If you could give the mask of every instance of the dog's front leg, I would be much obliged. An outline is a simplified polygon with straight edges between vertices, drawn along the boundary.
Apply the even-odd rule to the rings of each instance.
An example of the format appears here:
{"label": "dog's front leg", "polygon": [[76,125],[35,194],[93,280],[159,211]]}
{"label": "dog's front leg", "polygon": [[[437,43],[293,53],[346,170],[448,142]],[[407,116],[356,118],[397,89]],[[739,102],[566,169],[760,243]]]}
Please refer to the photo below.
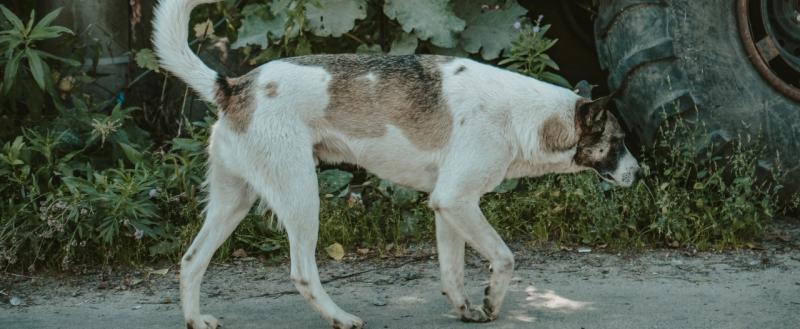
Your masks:
{"label": "dog's front leg", "polygon": [[463,300],[463,303],[455,305],[464,321],[473,322],[484,322],[493,320],[497,317],[512,276],[514,265],[513,254],[503,241],[499,235],[486,220],[480,209],[477,197],[464,199],[447,197],[433,194],[431,204],[437,216],[443,222],[452,228],[472,247],[489,260],[492,267],[492,273],[489,286],[485,290],[485,295],[482,307],[471,307],[466,299],[457,300],[450,296],[451,300],[457,303]]}
{"label": "dog's front leg", "polygon": [[441,273],[442,292],[453,305],[468,305],[464,288],[464,263],[465,241],[450,225],[446,223],[437,212],[435,218],[437,249]]}
{"label": "dog's front leg", "polygon": [[[437,230],[445,224],[470,246],[490,261],[493,270],[482,305],[478,307],[471,307],[465,298],[457,300],[450,296],[463,321],[476,322],[484,322],[494,320],[499,313],[502,302],[510,282],[514,266],[513,254],[483,215],[479,206],[481,196],[492,189],[502,181],[512,157],[504,136],[495,134],[482,128],[465,126],[461,135],[452,142],[451,151],[439,171],[439,176],[430,197],[430,207],[434,210],[437,220]],[[463,243],[459,242],[457,251],[450,250],[448,264],[457,264],[459,268],[463,266]],[[461,260],[454,262],[456,251]],[[441,232],[446,237],[451,235]]]}

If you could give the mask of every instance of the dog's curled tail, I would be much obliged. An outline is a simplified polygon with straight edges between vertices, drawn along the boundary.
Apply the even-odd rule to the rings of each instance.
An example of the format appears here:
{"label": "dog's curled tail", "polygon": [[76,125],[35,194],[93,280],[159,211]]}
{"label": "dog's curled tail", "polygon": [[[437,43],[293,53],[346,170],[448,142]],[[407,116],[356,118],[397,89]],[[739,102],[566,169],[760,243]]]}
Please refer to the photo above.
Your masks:
{"label": "dog's curled tail", "polygon": [[155,52],[159,58],[161,67],[172,73],[186,83],[205,100],[211,103],[216,103],[217,80],[222,80],[218,73],[203,63],[199,57],[189,47],[188,40],[190,13],[197,5],[218,2],[222,0],[160,0],[155,11],[153,41]]}

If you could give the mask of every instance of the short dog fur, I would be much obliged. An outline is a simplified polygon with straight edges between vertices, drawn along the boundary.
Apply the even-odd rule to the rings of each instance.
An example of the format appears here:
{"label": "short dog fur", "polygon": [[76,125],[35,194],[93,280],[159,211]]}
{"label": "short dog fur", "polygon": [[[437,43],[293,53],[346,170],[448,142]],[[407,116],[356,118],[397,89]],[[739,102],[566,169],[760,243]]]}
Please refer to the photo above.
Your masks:
{"label": "short dog fur", "polygon": [[[219,322],[212,316],[199,313],[200,283],[214,251],[224,242],[258,198],[267,204],[285,228],[290,245],[291,279],[304,298],[336,328],[362,328],[365,322],[339,308],[321,286],[315,259],[319,204],[316,168],[318,161],[356,164],[383,178],[430,194],[430,207],[434,213],[443,292],[464,321],[486,322],[497,318],[514,268],[513,254],[486,220],[479,207],[479,199],[506,178],[595,170],[605,179],[624,186],[631,185],[640,166],[624,145],[624,133],[614,116],[606,109],[610,99],[587,100],[566,89],[466,59],[431,55],[386,56],[350,55],[315,55],[271,61],[238,78],[223,77],[202,63],[187,45],[189,14],[195,6],[220,0],[161,0],[156,10],[153,42],[163,67],[187,83],[199,96],[221,108],[218,122],[213,126],[209,144],[208,199],[205,222],[181,262],[180,286],[182,308],[187,327],[195,329],[216,328]],[[465,243],[489,260],[493,270],[482,304],[469,304],[463,285]]]}

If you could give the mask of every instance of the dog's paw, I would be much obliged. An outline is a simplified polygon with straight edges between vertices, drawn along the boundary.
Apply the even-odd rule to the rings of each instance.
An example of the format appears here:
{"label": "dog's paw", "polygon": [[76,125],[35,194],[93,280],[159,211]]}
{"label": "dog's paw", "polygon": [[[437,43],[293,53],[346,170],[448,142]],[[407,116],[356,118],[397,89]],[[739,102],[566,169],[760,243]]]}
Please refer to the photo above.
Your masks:
{"label": "dog's paw", "polygon": [[333,319],[332,323],[333,329],[360,329],[364,328],[365,322],[359,318],[353,315],[345,313],[345,314],[339,316]]}
{"label": "dog's paw", "polygon": [[479,307],[465,306],[461,313],[461,320],[464,322],[481,322],[479,323],[488,322],[494,320],[494,318],[491,313],[487,313],[484,307]]}
{"label": "dog's paw", "polygon": [[[490,319],[489,321],[492,321],[496,319],[498,315],[498,310],[487,296],[483,301],[483,305],[482,309],[484,312]],[[487,291],[488,293],[488,288]]]}
{"label": "dog's paw", "polygon": [[186,321],[186,329],[216,329],[222,327],[222,323],[220,322],[214,317],[210,315],[205,314],[193,319],[191,319]]}

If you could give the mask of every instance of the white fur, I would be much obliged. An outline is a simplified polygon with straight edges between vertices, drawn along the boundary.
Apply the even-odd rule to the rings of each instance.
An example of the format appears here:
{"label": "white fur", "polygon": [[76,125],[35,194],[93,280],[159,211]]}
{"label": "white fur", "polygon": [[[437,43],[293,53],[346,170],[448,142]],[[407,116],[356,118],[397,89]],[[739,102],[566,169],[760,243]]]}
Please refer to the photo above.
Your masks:
{"label": "white fur", "polygon": [[615,170],[611,175],[614,180],[614,182],[624,187],[629,187],[634,183],[635,179],[635,173],[639,171],[639,166],[638,161],[631,155],[626,146],[625,153],[622,159],[620,159],[619,163]]}
{"label": "white fur", "polygon": [[162,68],[172,73],[185,82],[207,102],[214,102],[216,72],[206,66],[187,44],[190,13],[193,8],[201,4],[217,2],[221,0],[161,0],[154,13],[154,20],[153,43]]}
{"label": "white fur", "polygon": [[[497,316],[511,278],[514,264],[513,254],[485,219],[479,207],[479,199],[506,178],[585,170],[572,162],[575,149],[554,153],[541,150],[539,128],[545,119],[555,115],[574,123],[574,109],[579,96],[568,90],[517,74],[465,59],[457,59],[441,65],[442,93],[453,120],[452,131],[447,146],[432,150],[420,150],[406,137],[401,128],[389,125],[384,135],[376,138],[351,138],[325,123],[325,110],[329,102],[328,85],[333,77],[322,68],[297,65],[278,60],[259,67],[254,84],[255,111],[246,131],[237,131],[224,114],[213,127],[209,150],[209,199],[205,223],[181,262],[181,299],[185,320],[196,329],[215,328],[218,322],[211,315],[201,315],[199,308],[200,284],[212,255],[235,228],[258,198],[266,202],[285,227],[290,242],[291,276],[297,288],[313,307],[334,325],[343,328],[360,328],[364,322],[339,308],[321,286],[315,260],[318,225],[319,200],[315,164],[316,160],[356,164],[385,179],[431,193],[430,206],[435,211],[437,243],[441,265],[443,290],[464,320],[489,321]],[[215,0],[162,0],[156,11],[154,43],[163,67],[185,81],[209,102],[214,102],[216,73],[202,63],[186,44],[189,11],[197,5]],[[465,243],[490,260],[493,269],[485,307],[469,305],[464,292],[463,271]],[[623,177],[636,161],[631,157],[618,172],[620,182],[627,182]],[[321,142],[332,145],[336,152],[314,152],[313,146]],[[277,96],[267,97],[265,85],[277,82]],[[374,83],[384,77],[370,73],[360,77]]]}

